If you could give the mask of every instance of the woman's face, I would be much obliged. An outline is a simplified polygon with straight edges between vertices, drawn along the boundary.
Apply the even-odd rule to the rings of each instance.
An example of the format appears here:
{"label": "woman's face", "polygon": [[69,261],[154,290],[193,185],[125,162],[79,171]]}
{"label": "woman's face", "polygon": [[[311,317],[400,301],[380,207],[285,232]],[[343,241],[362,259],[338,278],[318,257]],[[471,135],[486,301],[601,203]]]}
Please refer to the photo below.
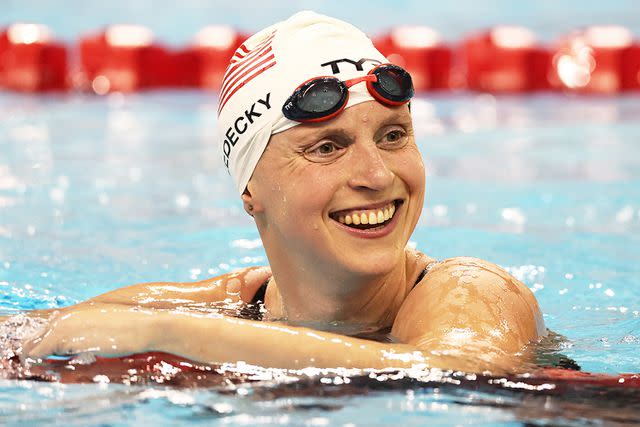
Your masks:
{"label": "woman's face", "polygon": [[403,259],[404,249],[420,215],[424,200],[425,172],[421,156],[416,146],[408,106],[388,107],[371,100],[348,108],[335,118],[326,122],[299,125],[272,137],[254,172],[243,199],[253,205],[253,212],[269,257],[284,256],[291,260],[327,269],[327,274],[340,268],[353,273],[375,275],[388,273]]}

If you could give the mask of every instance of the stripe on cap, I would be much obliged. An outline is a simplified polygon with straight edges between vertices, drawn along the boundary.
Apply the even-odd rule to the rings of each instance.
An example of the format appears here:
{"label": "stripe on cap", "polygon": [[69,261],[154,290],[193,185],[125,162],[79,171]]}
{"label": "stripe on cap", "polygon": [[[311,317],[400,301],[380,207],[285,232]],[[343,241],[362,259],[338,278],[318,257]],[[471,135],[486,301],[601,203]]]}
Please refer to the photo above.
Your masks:
{"label": "stripe on cap", "polygon": [[220,95],[220,102],[218,110],[218,116],[226,104],[239,89],[264,72],[276,64],[275,56],[272,51],[271,43],[275,35],[275,31],[269,34],[259,43],[251,49],[247,49],[247,47],[244,43],[237,49],[232,58],[224,77]]}

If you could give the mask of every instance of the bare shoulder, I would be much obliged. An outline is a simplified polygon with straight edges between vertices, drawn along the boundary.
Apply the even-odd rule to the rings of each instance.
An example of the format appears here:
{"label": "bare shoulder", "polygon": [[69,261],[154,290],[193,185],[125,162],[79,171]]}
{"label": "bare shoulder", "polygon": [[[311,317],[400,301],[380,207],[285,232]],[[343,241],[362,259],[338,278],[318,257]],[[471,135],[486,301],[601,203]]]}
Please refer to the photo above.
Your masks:
{"label": "bare shoulder", "polygon": [[477,258],[465,257],[455,257],[434,264],[420,282],[406,298],[396,318],[393,328],[394,335],[403,341],[408,343],[444,341],[455,338],[459,339],[461,335],[453,336],[452,331],[460,332],[469,339],[494,342],[506,351],[517,351],[530,341],[538,338],[546,332],[539,307],[533,294],[525,285],[497,265]]}
{"label": "bare shoulder", "polygon": [[437,260],[415,249],[407,247],[405,250],[405,254],[407,273],[407,278],[412,288],[415,281],[422,273],[425,269],[428,270],[432,266],[436,264]]}

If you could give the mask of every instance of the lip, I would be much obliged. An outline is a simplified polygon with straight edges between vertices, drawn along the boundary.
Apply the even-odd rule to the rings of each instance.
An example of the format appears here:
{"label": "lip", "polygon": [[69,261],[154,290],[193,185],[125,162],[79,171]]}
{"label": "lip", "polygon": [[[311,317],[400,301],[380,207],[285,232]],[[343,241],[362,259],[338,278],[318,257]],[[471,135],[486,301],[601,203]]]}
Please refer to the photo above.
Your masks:
{"label": "lip", "polygon": [[[340,229],[345,231],[355,237],[369,239],[381,238],[391,233],[395,228],[399,220],[399,214],[405,201],[401,200],[394,200],[396,203],[396,211],[390,222],[382,228],[378,229],[359,229],[353,228],[341,223],[331,217],[332,222]],[[373,206],[366,209],[376,209],[374,208],[385,206],[385,204],[380,205],[370,205]],[[354,209],[350,209],[345,211],[350,211]],[[344,210],[339,212],[345,212]],[[391,202],[386,202],[387,204]]]}

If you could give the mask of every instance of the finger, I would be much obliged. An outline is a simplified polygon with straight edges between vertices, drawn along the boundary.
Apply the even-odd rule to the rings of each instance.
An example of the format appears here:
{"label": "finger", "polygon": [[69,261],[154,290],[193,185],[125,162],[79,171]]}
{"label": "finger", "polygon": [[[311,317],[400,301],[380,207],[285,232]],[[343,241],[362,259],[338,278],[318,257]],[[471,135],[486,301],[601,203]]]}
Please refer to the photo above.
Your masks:
{"label": "finger", "polygon": [[26,356],[32,354],[33,349],[41,342],[42,338],[43,337],[36,337],[38,338],[24,340],[21,344],[20,348],[18,350],[20,355],[22,356]]}
{"label": "finger", "polygon": [[35,360],[39,360],[43,359],[52,354],[55,354],[55,343],[52,342],[45,337],[39,337],[32,340],[27,341],[23,344],[22,349],[20,356],[21,360],[25,360],[30,359]]}
{"label": "finger", "polygon": [[38,345],[33,345],[29,348],[23,347],[22,351],[19,355],[21,361],[24,362],[34,361],[38,361],[42,359],[46,356],[42,347]]}

